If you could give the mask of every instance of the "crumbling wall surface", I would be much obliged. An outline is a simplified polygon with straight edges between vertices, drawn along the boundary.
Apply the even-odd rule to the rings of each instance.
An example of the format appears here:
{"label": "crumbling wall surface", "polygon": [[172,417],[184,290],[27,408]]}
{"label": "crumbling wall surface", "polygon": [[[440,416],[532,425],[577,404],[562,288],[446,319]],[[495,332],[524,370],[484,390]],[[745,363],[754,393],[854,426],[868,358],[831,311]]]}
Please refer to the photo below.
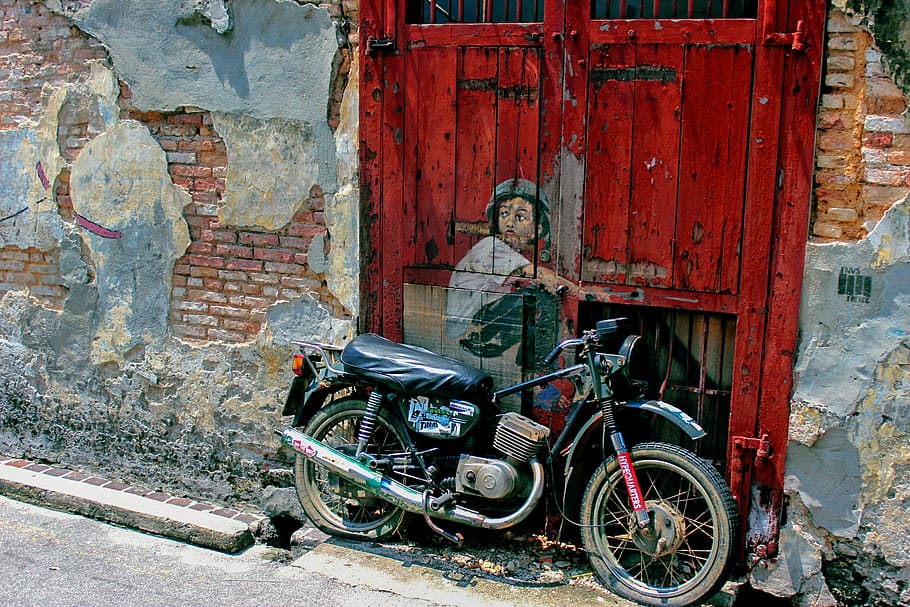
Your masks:
{"label": "crumbling wall surface", "polygon": [[807,250],[800,322],[800,344],[795,367],[784,490],[788,500],[776,558],[750,570],[751,584],[777,596],[794,597],[794,604],[810,606],[910,606],[910,527],[906,515],[910,502],[910,241],[910,123],[901,56],[892,40],[879,40],[887,32],[908,31],[906,3],[833,0],[828,17],[826,66],[818,122],[813,228]]}
{"label": "crumbling wall surface", "polygon": [[356,98],[356,78],[343,96],[331,89],[339,79],[338,7],[285,0],[164,0],[0,0],[2,15],[0,98],[0,395],[0,453],[63,462],[210,499],[255,501],[263,484],[286,481],[287,458],[274,436],[289,379],[290,339],[340,341],[351,334],[358,308],[357,235],[356,121],[351,120],[350,97]]}
{"label": "crumbling wall surface", "polygon": [[[815,575],[823,572],[831,593],[847,605],[910,605],[910,523],[906,516],[910,502],[910,342],[910,197],[892,207],[869,235],[857,243],[812,244],[808,245],[799,353],[793,401],[785,489],[790,497],[788,536],[782,536],[781,554],[815,554]],[[787,576],[786,585],[791,592],[813,583],[803,570],[795,581]],[[783,589],[758,569],[753,575],[759,585],[771,586],[779,595]]]}

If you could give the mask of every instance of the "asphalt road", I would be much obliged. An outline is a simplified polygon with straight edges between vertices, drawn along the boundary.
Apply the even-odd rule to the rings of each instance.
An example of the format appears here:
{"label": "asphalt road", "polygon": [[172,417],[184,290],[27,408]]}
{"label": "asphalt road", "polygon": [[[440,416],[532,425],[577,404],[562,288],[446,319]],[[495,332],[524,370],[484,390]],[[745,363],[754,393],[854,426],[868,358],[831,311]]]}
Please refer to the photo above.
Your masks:
{"label": "asphalt road", "polygon": [[401,606],[428,607],[441,604],[434,601],[407,597],[361,585],[346,584],[333,577],[270,559],[268,547],[257,546],[233,556],[41,508],[0,497],[0,606],[17,607],[188,606],[255,606],[336,607]]}
{"label": "asphalt road", "polygon": [[630,604],[603,593],[565,586],[554,588],[528,588],[480,580],[451,580],[438,571],[326,543],[290,562],[274,559],[281,552],[259,545],[238,554],[230,555],[56,511],[44,509],[0,496],[0,607],[103,607],[107,606],[252,607],[446,607],[453,606],[492,607],[595,605],[603,607],[626,607]]}

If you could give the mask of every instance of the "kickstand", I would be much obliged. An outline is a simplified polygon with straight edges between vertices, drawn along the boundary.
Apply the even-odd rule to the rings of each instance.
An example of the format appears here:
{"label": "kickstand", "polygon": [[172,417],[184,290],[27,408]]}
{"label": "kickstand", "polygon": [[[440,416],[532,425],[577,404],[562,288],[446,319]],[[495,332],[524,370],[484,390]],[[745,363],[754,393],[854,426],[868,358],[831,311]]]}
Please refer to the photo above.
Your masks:
{"label": "kickstand", "polygon": [[446,539],[461,547],[464,539],[461,533],[452,534],[443,529],[436,524],[429,515],[430,491],[426,490],[423,495],[423,513],[425,521],[429,528]]}

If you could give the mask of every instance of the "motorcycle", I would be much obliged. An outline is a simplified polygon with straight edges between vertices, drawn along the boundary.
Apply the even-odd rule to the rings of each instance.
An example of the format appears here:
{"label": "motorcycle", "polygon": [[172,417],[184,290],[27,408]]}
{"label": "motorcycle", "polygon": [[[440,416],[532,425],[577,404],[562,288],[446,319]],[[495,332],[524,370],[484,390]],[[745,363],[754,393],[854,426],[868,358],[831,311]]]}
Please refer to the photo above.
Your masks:
{"label": "motorcycle", "polygon": [[[463,536],[441,528],[445,521],[500,531],[526,520],[548,493],[566,522],[576,525],[593,570],[607,589],[624,598],[647,605],[681,606],[695,604],[714,594],[725,581],[732,562],[737,513],[732,494],[717,470],[708,462],[675,443],[647,442],[627,445],[622,428],[637,429],[628,420],[642,413],[667,420],[693,440],[706,436],[699,424],[679,408],[644,396],[645,386],[629,371],[640,354],[638,335],[624,335],[627,319],[607,319],[577,337],[560,342],[544,360],[546,367],[575,353],[577,362],[494,392],[492,377],[485,371],[419,347],[396,343],[374,334],[358,335],[342,349],[331,345],[298,341],[293,363],[294,378],[282,414],[294,416],[292,425],[277,433],[295,453],[295,485],[301,505],[316,526],[330,535],[377,542],[394,534],[409,514],[421,515],[432,530],[458,544]],[[504,398],[566,379],[573,381],[576,395],[566,417],[564,430],[552,441],[551,429],[517,412],[500,410]]]}

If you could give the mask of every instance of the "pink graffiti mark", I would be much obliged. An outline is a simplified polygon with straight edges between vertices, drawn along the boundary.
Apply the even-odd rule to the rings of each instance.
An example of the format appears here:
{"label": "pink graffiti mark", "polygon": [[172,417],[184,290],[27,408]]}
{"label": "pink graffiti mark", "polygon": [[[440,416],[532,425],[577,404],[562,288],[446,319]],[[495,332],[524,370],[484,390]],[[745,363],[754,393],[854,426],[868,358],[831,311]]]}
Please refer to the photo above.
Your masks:
{"label": "pink graffiti mark", "polygon": [[39,160],[36,164],[36,170],[39,178],[45,190],[50,189],[50,183],[48,178],[44,170],[42,163]]}
{"label": "pink graffiti mark", "polygon": [[122,235],[121,231],[111,230],[82,216],[78,213],[74,212],[78,225],[101,237],[113,239],[119,239]]}

